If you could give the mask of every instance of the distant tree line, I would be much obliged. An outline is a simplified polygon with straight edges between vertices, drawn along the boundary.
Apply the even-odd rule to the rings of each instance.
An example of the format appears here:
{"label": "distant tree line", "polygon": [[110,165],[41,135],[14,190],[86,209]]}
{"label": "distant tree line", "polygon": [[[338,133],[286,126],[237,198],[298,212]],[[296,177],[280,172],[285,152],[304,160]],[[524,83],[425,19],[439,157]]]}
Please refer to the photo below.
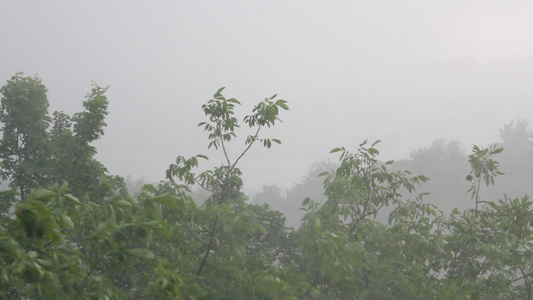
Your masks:
{"label": "distant tree line", "polygon": [[[415,174],[423,174],[430,179],[417,190],[428,193],[424,197],[424,201],[434,204],[447,215],[455,208],[464,209],[473,208],[474,204],[467,193],[469,182],[465,179],[471,168],[466,149],[459,141],[454,140],[436,139],[429,147],[416,150],[412,152],[409,159],[397,160],[391,168],[398,170],[408,170]],[[533,169],[533,132],[529,127],[528,120],[519,119],[508,123],[500,131],[501,142],[495,143],[504,149],[502,153],[498,155],[499,168],[505,175],[498,178],[498,184],[489,187],[479,192],[483,197],[489,199],[497,199],[505,195],[513,197],[533,193],[533,173],[529,171]],[[287,218],[287,224],[296,228],[300,225],[301,219],[305,213],[300,208],[301,201],[307,197],[317,201],[325,200],[324,189],[322,185],[323,179],[319,175],[323,172],[331,171],[337,168],[338,164],[328,161],[323,161],[312,166],[302,181],[285,190],[275,185],[264,186],[261,191],[251,196],[251,201],[258,204],[267,203],[271,208],[284,213]]]}

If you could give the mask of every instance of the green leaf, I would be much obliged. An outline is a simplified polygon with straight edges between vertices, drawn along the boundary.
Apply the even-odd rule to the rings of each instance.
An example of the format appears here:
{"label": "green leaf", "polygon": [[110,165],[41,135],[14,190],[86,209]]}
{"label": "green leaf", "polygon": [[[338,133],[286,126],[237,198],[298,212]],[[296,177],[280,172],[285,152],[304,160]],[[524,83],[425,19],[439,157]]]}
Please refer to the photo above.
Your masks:
{"label": "green leaf", "polygon": [[287,101],[282,100],[278,100],[274,103],[278,106],[284,109],[285,110],[289,110],[289,108],[287,104],[286,105]]}
{"label": "green leaf", "polygon": [[491,201],[492,202],[488,202],[489,206],[493,209],[497,211],[498,210],[500,209],[495,203]]}
{"label": "green leaf", "polygon": [[379,155],[379,151],[375,148],[369,148],[368,151],[370,154],[374,156],[375,155]]}
{"label": "green leaf", "polygon": [[325,172],[321,172],[318,176],[319,177],[321,177],[329,175],[329,172],[327,171],[323,171]]}
{"label": "green leaf", "polygon": [[148,199],[150,200],[145,200],[143,203],[143,208],[146,215],[153,219],[159,220],[160,218],[161,220],[161,212],[160,207],[156,207],[151,200],[154,200],[152,199]]}
{"label": "green leaf", "polygon": [[272,141],[278,144],[281,144],[281,141],[278,139],[271,139]]}
{"label": "green leaf", "polygon": [[131,203],[123,199],[119,199],[116,203],[120,206],[127,207],[131,207],[132,205]]}
{"label": "green leaf", "polygon": [[504,149],[503,147],[499,147],[492,151],[492,154],[496,154],[501,153]]}
{"label": "green leaf", "polygon": [[155,256],[152,252],[146,249],[138,248],[136,249],[130,249],[124,250],[124,252],[135,257],[137,257],[143,259],[153,259]]}
{"label": "green leaf", "polygon": [[74,228],[74,224],[70,217],[67,215],[62,215],[62,220],[70,229]]}
{"label": "green leaf", "polygon": [[307,198],[306,197],[302,203],[302,206],[306,206],[310,203],[311,199],[308,197]]}
{"label": "green leaf", "polygon": [[176,208],[177,206],[177,199],[176,197],[169,194],[163,194],[165,195],[161,195],[153,197],[152,200],[160,204],[170,208]]}
{"label": "green leaf", "polygon": [[340,151],[344,151],[343,150],[342,148],[335,148],[331,150],[330,153],[335,153]]}
{"label": "green leaf", "polygon": [[225,88],[226,87],[222,87],[218,89],[214,96],[215,98],[220,95]]}
{"label": "green leaf", "polygon": [[198,155],[195,156],[201,158],[203,159],[208,160],[210,159],[205,155],[202,155],[198,154]]}
{"label": "green leaf", "polygon": [[430,179],[429,178],[423,175],[419,175],[418,177],[421,181],[426,182]]}
{"label": "green leaf", "polygon": [[316,234],[320,234],[320,233],[322,229],[321,222],[319,218],[315,218],[317,219],[314,219],[313,230],[314,228],[314,233]]}
{"label": "green leaf", "polygon": [[48,201],[52,199],[53,197],[57,196],[57,193],[49,190],[43,189],[39,189],[41,190],[34,191],[31,196],[33,196],[34,199],[47,202]]}
{"label": "green leaf", "polygon": [[261,234],[265,235],[267,232],[265,228],[263,226],[259,225],[255,228],[258,229]]}
{"label": "green leaf", "polygon": [[81,203],[77,198],[70,194],[66,194],[63,196],[72,202],[78,205],[81,205]]}
{"label": "green leaf", "polygon": [[231,99],[228,99],[225,101],[233,103],[241,105],[239,104],[241,104],[238,100],[234,98],[229,98]]}

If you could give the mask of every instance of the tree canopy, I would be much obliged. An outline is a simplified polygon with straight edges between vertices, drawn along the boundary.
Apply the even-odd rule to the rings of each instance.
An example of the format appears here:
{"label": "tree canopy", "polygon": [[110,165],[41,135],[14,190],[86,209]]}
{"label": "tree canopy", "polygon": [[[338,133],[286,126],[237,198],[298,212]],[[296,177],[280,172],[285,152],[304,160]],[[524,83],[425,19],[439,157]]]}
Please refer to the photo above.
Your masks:
{"label": "tree canopy", "polygon": [[[3,134],[0,150],[4,179],[11,183],[12,189],[2,192],[0,227],[0,299],[532,299],[533,253],[533,203],[527,195],[494,199],[479,193],[505,177],[497,160],[504,148],[497,144],[486,147],[475,146],[464,161],[471,168],[459,176],[471,190],[462,189],[472,208],[443,213],[436,204],[425,201],[425,184],[430,178],[395,166],[395,162],[379,160],[379,143],[362,142],[354,151],[339,146],[330,152],[339,158],[336,165],[328,164],[319,176],[324,185],[317,187],[324,197],[300,199],[303,215],[299,226],[286,227],[284,214],[269,208],[268,204],[253,204],[242,191],[243,177],[238,165],[256,145],[270,148],[282,143],[278,139],[265,137],[265,131],[281,122],[280,115],[290,108],[286,101],[273,96],[260,101],[249,114],[241,118],[234,114],[240,100],[224,97],[222,87],[202,108],[207,120],[198,124],[207,134],[207,147],[217,149],[221,158],[216,167],[201,171],[198,166],[209,157],[201,154],[190,157],[178,156],[166,171],[166,178],[157,184],[144,185],[136,195],[129,195],[121,177],[110,175],[94,157],[96,150],[90,143],[103,136],[108,104],[104,88],[94,85],[84,101],[84,111],[70,116],[60,112],[48,115],[46,89],[39,78],[17,74],[1,89]],[[439,158],[461,160],[461,152],[453,145],[436,144],[433,150],[417,152],[416,158],[422,160]],[[209,197],[200,204],[188,192],[195,186],[207,191]],[[281,201],[284,197],[277,188],[271,187],[261,196]],[[294,188],[292,198],[306,195],[302,186],[316,184],[313,178]],[[230,153],[229,143],[242,145],[240,152]],[[452,157],[440,155],[451,149],[460,154]],[[15,117],[21,113],[30,123],[24,123]]]}

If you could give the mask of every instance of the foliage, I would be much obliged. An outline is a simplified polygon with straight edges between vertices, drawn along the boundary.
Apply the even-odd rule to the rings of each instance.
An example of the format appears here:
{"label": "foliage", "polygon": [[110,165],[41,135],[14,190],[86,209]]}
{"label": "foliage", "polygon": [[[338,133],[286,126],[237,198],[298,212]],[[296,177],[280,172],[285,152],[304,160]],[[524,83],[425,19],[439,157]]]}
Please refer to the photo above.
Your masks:
{"label": "foliage", "polygon": [[[376,143],[367,148],[364,142],[356,153],[352,153],[343,148],[334,148],[332,152],[340,152],[340,166],[336,171],[324,174],[327,200],[321,204],[308,199],[303,202],[308,212],[300,229],[301,259],[294,262],[307,276],[303,290],[303,297],[317,299],[345,299],[349,298],[372,299],[380,298],[421,299],[432,298],[437,289],[427,277],[432,275],[431,270],[420,269],[420,264],[428,255],[424,252],[434,249],[432,236],[411,233],[409,229],[421,227],[432,228],[433,224],[428,217],[436,214],[432,207],[422,203],[417,195],[412,202],[400,203],[401,191],[413,192],[416,185],[427,180],[424,176],[408,176],[409,172],[398,171],[394,172],[389,171],[392,161],[381,164],[376,157],[380,152],[375,148]],[[397,206],[389,221],[392,226],[385,225],[376,220],[381,210]],[[417,227],[408,223],[416,223]],[[416,219],[423,216],[424,220]]]}
{"label": "foliage", "polygon": [[500,169],[504,171],[506,175],[498,179],[498,184],[491,189],[501,194],[505,193],[508,195],[514,192],[513,197],[521,196],[521,193],[533,194],[533,187],[530,182],[533,182],[533,173],[529,171],[533,168],[533,132],[529,127],[529,123],[525,120],[518,120],[505,124],[500,131],[500,135],[502,142],[499,146],[505,149],[499,157]]}
{"label": "foliage", "polygon": [[94,84],[93,87],[83,103],[84,111],[75,114],[71,117],[61,112],[54,112],[53,125],[50,135],[52,154],[49,161],[51,166],[50,178],[51,182],[67,182],[72,193],[79,197],[87,195],[95,201],[110,195],[110,190],[99,194],[96,190],[101,190],[107,171],[102,164],[93,158],[97,150],[89,144],[95,140],[101,138],[105,126],[104,119],[107,114],[108,101],[105,95],[107,89]]}
{"label": "foliage", "polygon": [[165,206],[187,208],[187,200],[176,196],[156,196],[145,194],[138,201],[116,194],[100,204],[77,198],[68,193],[66,186],[56,186],[49,190],[41,190],[31,193],[28,198],[17,205],[16,219],[8,223],[9,233],[2,232],[0,273],[4,274],[0,280],[0,292],[5,298],[64,299],[85,299],[89,298],[108,299],[132,299],[149,297],[160,299],[177,297],[194,287],[181,288],[185,280],[180,278],[179,274],[169,274],[165,267],[168,263],[164,258],[156,257],[149,247],[153,238],[171,235],[171,226],[163,221],[157,212]]}
{"label": "foliage", "polygon": [[469,161],[471,165],[472,169],[470,173],[466,178],[467,181],[472,182],[472,184],[468,192],[470,192],[472,198],[475,202],[475,212],[477,217],[478,205],[483,202],[479,197],[479,193],[482,181],[487,187],[495,184],[494,178],[499,175],[503,175],[504,173],[498,170],[499,163],[491,157],[494,155],[502,152],[503,148],[496,145],[492,145],[488,148],[482,149],[477,146],[473,146],[473,153],[469,157]]}
{"label": "foliage", "polygon": [[107,114],[108,101],[105,93],[108,89],[95,84],[83,103],[84,111],[70,116],[62,112],[54,111],[52,119],[48,113],[48,100],[46,94],[47,90],[39,77],[24,77],[22,73],[17,73],[0,89],[1,97],[1,105],[2,139],[0,143],[0,157],[3,169],[2,177],[10,183],[11,187],[16,188],[16,192],[2,192],[2,214],[6,216],[16,199],[25,199],[32,188],[45,187],[54,183],[68,183],[70,192],[77,197],[90,197],[94,202],[111,195],[113,190],[123,188],[123,180],[115,178],[116,184],[111,186],[107,185],[113,176],[108,175],[103,165],[95,159],[96,149],[90,143],[102,137],[105,125],[104,119]]}
{"label": "foliage", "polygon": [[324,161],[312,165],[307,174],[301,181],[295,184],[290,188],[285,191],[275,185],[263,186],[262,191],[250,197],[252,202],[261,204],[266,203],[272,209],[283,213],[286,217],[287,221],[287,225],[294,228],[298,228],[305,213],[301,208],[301,203],[303,199],[309,198],[318,201],[324,199],[324,188],[322,184],[322,179],[318,176],[322,173],[337,168],[334,163],[328,161]]}
{"label": "foliage", "polygon": [[[502,152],[501,146],[474,147],[469,159],[472,169],[467,178],[472,184],[470,192],[476,203],[475,208],[463,211],[456,209],[448,216],[424,200],[425,194],[416,190],[430,179],[395,167],[393,161],[380,162],[377,142],[369,146],[364,141],[354,153],[342,147],[330,151],[340,155],[338,168],[323,173],[324,197],[322,201],[304,200],[302,207],[305,214],[298,230],[285,227],[285,215],[264,205],[251,204],[242,192],[243,180],[237,164],[256,143],[268,148],[280,140],[260,136],[262,129],[277,124],[279,111],[288,109],[286,102],[273,96],[262,101],[243,120],[252,133],[245,138],[242,152],[231,155],[228,145],[238,139],[239,122],[235,115],[237,99],[223,97],[221,88],[202,108],[208,120],[199,124],[208,134],[209,147],[221,151],[222,163],[213,169],[197,171],[200,160],[206,160],[207,156],[178,157],[167,171],[167,180],[145,186],[133,197],[128,195],[123,178],[109,175],[92,157],[96,151],[89,143],[102,136],[107,105],[104,89],[95,87],[84,104],[85,111],[72,117],[56,111],[51,130],[44,130],[44,143],[54,141],[46,147],[48,155],[38,159],[55,168],[46,172],[31,164],[31,183],[39,186],[17,201],[14,215],[4,214],[0,219],[0,299],[532,299],[533,255],[533,202],[526,196],[496,200],[480,196],[480,190],[496,183],[494,177],[502,174],[494,157]],[[195,184],[211,194],[203,204],[197,204],[188,192]],[[16,91],[16,80],[42,88],[38,79],[21,77],[6,85],[5,90]],[[13,189],[0,194],[2,206],[23,193]],[[69,184],[51,184],[50,178],[64,178]],[[277,188],[271,188],[270,195],[281,197]],[[76,159],[60,146],[76,152]],[[36,157],[22,157],[29,162]],[[28,183],[22,190],[30,191]]]}
{"label": "foliage", "polygon": [[2,176],[4,180],[9,179],[12,186],[17,188],[22,198],[26,197],[30,189],[39,187],[46,183],[45,171],[46,167],[45,159],[48,155],[47,130],[51,121],[47,112],[49,106],[46,94],[47,90],[38,77],[23,77],[21,73],[16,73],[0,90],[1,100],[0,122],[2,122],[2,139],[0,143],[0,155],[3,171]]}
{"label": "foliage", "polygon": [[[273,142],[280,144],[279,139],[269,139],[260,137],[261,128],[273,126],[279,120],[278,116],[280,109],[289,109],[284,100],[274,100],[276,95],[266,99],[255,106],[251,114],[244,117],[244,122],[255,132],[246,138],[243,151],[233,159],[227,151],[227,143],[237,137],[236,130],[239,126],[238,121],[234,114],[234,108],[241,103],[233,98],[226,99],[222,94],[223,87],[215,93],[214,98],[201,107],[209,121],[198,124],[208,133],[209,144],[208,148],[222,149],[224,163],[219,167],[196,174],[192,169],[198,166],[198,159],[208,159],[203,155],[197,155],[189,159],[179,156],[167,171],[167,178],[180,189],[196,184],[212,194],[204,204],[202,232],[197,238],[200,243],[197,255],[199,259],[195,276],[202,280],[210,282],[208,298],[234,291],[233,298],[247,298],[260,294],[269,294],[273,292],[263,289],[264,286],[280,286],[272,273],[275,269],[272,265],[276,258],[277,252],[265,247],[261,251],[253,250],[247,245],[251,240],[259,241],[258,236],[269,234],[270,238],[283,239],[284,229],[284,220],[280,215],[272,214],[267,218],[259,207],[247,204],[241,191],[242,185],[241,172],[237,167],[238,162],[257,141],[269,149]],[[228,286],[227,278],[222,285],[218,283],[223,276],[233,276],[232,284]],[[185,185],[179,185],[174,178],[180,180]],[[262,243],[273,244],[264,240]],[[273,217],[278,219],[274,224]],[[243,292],[239,290],[247,286]],[[251,248],[256,250],[258,245]]]}
{"label": "foliage", "polygon": [[416,174],[423,174],[429,178],[429,181],[419,188],[419,191],[430,193],[424,196],[425,201],[437,205],[445,214],[449,214],[455,207],[465,207],[469,196],[464,192],[469,189],[469,183],[464,180],[464,176],[469,173],[471,168],[466,151],[460,142],[452,140],[435,139],[429,147],[425,148],[421,148],[412,152],[409,159],[396,161],[392,167],[397,170],[408,170]]}

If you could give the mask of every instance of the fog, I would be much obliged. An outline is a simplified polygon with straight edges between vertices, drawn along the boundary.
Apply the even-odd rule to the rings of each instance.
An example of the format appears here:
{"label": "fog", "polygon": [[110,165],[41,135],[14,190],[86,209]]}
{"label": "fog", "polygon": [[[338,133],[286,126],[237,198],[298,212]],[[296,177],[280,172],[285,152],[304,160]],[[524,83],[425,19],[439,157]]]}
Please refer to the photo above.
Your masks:
{"label": "fog", "polygon": [[0,78],[5,81],[20,70],[27,75],[39,74],[49,91],[50,111],[62,110],[70,114],[81,110],[81,103],[92,81],[110,86],[108,94],[110,104],[105,135],[96,145],[99,159],[112,174],[142,178],[149,182],[164,179],[166,167],[179,155],[209,154],[213,163],[222,162],[222,155],[207,149],[206,134],[195,125],[203,120],[202,104],[209,100],[219,87],[226,86],[225,95],[239,99],[243,105],[236,112],[243,117],[259,101],[276,93],[289,104],[290,110],[281,114],[282,123],[265,132],[266,136],[282,139],[282,145],[267,150],[257,146],[242,162],[246,190],[252,193],[271,183],[288,189],[302,180],[313,163],[336,158],[327,152],[338,145],[353,149],[364,140],[383,140],[379,147],[383,159],[407,159],[412,151],[429,146],[436,139],[457,140],[468,150],[473,144],[484,145],[500,141],[499,130],[505,123],[518,119],[531,120],[533,88],[533,4],[528,1],[454,1],[441,2],[403,1],[273,1],[265,2],[235,1],[93,1],[84,3],[57,1],[3,1],[0,5]]}

